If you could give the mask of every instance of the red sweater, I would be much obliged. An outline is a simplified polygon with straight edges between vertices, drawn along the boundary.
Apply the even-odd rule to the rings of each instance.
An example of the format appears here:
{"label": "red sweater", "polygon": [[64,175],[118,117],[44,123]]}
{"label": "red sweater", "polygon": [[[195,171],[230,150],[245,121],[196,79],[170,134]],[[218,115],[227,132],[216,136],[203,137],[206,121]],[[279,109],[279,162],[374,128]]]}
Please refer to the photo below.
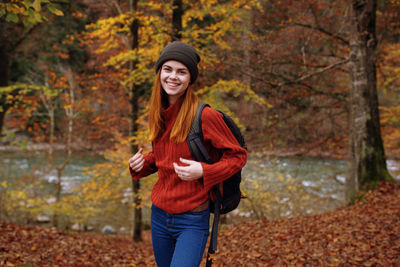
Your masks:
{"label": "red sweater", "polygon": [[170,133],[180,108],[182,102],[179,100],[166,110],[162,109],[162,114],[165,120],[165,130],[160,138],[153,142],[153,151],[145,155],[145,163],[143,169],[139,172],[130,171],[133,179],[137,180],[158,171],[158,180],[153,188],[151,198],[154,205],[169,213],[180,213],[190,211],[208,199],[209,195],[208,193],[212,186],[221,182],[230,177],[242,168],[246,164],[247,158],[246,150],[241,147],[223,120],[222,115],[209,107],[205,108],[202,113],[202,128],[205,147],[214,163],[213,164],[201,163],[203,168],[203,179],[199,179],[194,181],[182,181],[174,171],[173,162],[181,165],[179,158],[194,160],[192,156],[186,141],[177,144],[170,140]]}

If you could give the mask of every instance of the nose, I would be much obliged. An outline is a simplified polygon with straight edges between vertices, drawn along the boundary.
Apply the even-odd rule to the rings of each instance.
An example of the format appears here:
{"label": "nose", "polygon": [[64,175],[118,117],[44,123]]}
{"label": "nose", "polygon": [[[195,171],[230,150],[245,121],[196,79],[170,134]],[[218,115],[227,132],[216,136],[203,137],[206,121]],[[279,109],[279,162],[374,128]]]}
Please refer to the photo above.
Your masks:
{"label": "nose", "polygon": [[176,70],[172,70],[169,75],[170,79],[178,79],[178,72]]}
{"label": "nose", "polygon": [[177,79],[177,76],[175,71],[172,71],[170,75],[170,78],[173,79]]}

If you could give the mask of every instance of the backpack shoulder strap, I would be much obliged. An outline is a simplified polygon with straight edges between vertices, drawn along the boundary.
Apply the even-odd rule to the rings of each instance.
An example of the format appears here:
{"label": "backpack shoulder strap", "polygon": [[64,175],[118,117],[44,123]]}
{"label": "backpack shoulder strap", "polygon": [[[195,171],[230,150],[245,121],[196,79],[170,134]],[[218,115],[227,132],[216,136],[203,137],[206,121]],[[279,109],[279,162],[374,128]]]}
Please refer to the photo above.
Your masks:
{"label": "backpack shoulder strap", "polygon": [[[211,159],[209,155],[204,146],[201,119],[201,115],[204,108],[210,105],[203,103],[199,102],[197,110],[196,115],[191,126],[187,139],[187,142],[192,155],[196,160],[201,162],[212,163]],[[210,243],[207,256],[206,267],[212,267],[212,262],[213,256],[217,249],[218,227],[220,216],[220,210],[222,198],[218,185],[214,185],[213,189],[215,193],[214,212],[214,219],[211,232]]]}
{"label": "backpack shoulder strap", "polygon": [[212,163],[211,159],[203,144],[203,135],[202,130],[201,115],[204,108],[210,105],[200,102],[198,105],[196,114],[187,137],[187,142],[192,155],[195,159],[196,160],[201,162]]}
{"label": "backpack shoulder strap", "polygon": [[209,108],[209,105],[201,102],[199,102],[198,105],[195,117],[191,126],[191,128],[189,132],[189,136],[191,134],[200,134],[202,133],[201,124],[201,115],[203,110],[207,105]]}

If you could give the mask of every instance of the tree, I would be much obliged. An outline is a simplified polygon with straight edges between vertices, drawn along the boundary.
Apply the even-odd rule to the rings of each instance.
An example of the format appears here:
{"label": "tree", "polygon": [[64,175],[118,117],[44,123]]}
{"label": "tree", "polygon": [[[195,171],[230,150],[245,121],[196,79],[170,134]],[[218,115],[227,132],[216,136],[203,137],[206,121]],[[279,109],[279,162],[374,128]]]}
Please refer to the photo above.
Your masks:
{"label": "tree", "polygon": [[394,1],[390,2],[386,1],[377,6],[383,7],[382,11],[377,14],[383,14],[377,17],[377,32],[384,32],[384,43],[380,46],[377,65],[380,110],[382,133],[386,155],[389,157],[393,156],[397,158],[400,154],[400,81],[400,44],[399,40],[400,34],[400,1]]}
{"label": "tree", "polygon": [[[47,11],[59,16],[63,16],[63,13],[53,1],[44,1],[40,0],[32,1],[27,1],[17,0],[15,1],[6,1],[0,4],[0,39],[2,40],[0,44],[0,87],[7,87],[10,83],[11,63],[17,49],[35,29],[39,24],[47,19]],[[0,96],[0,135],[2,134],[4,118],[7,112],[13,105],[12,101],[10,102],[6,94],[1,93]],[[9,93],[14,96],[18,94],[18,89]]]}
{"label": "tree", "polygon": [[383,143],[380,131],[376,73],[376,58],[378,41],[376,37],[376,16],[377,0],[352,0],[350,52],[351,73],[350,118],[350,129],[349,144],[350,162],[349,173],[347,181],[347,193],[349,198],[353,197],[359,188],[365,186],[369,186],[383,180],[388,180],[392,179],[387,169]]}
{"label": "tree", "polygon": [[[160,41],[164,41],[167,35],[162,32],[165,26],[162,25],[162,19],[151,14],[159,12],[159,7],[150,2],[145,5],[136,0],[124,2],[112,1],[113,6],[118,13],[118,16],[112,16],[99,20],[90,27],[94,30],[86,34],[88,39],[94,39],[99,41],[100,46],[95,53],[106,55],[107,62],[103,65],[111,68],[114,73],[113,77],[118,81],[120,87],[126,94],[122,95],[121,102],[127,102],[129,107],[129,115],[126,117],[129,122],[128,137],[134,137],[138,135],[139,123],[138,121],[141,110],[140,101],[145,93],[151,90],[144,90],[149,87],[149,80],[154,76],[154,70],[148,66],[159,49],[158,44],[154,45],[154,40]],[[137,242],[142,240],[141,236],[142,226],[142,192],[140,182],[132,180],[133,206],[133,241]],[[131,155],[136,152],[140,143],[137,138],[132,138],[134,139],[129,145]],[[139,31],[144,34],[139,37]]]}
{"label": "tree", "polygon": [[182,36],[182,32],[181,34],[182,28],[182,21],[183,9],[182,4],[183,6],[182,0],[173,0],[172,7],[173,11],[172,18],[172,40],[180,40]]}
{"label": "tree", "polygon": [[[48,114],[47,114],[50,120],[49,139],[48,163],[51,168],[55,168],[57,173],[57,179],[55,183],[55,190],[54,194],[55,198],[55,203],[53,213],[53,225],[58,228],[59,224],[59,215],[62,204],[62,174],[67,165],[69,164],[72,153],[73,120],[76,115],[75,108],[75,96],[77,88],[73,73],[69,65],[58,66],[61,77],[57,75],[55,71],[47,70],[46,73],[45,85],[39,92],[40,98]],[[63,107],[67,118],[67,128],[66,126],[67,138],[66,145],[67,155],[66,159],[59,165],[55,163],[53,155],[55,135],[54,136],[55,128],[55,112],[60,102],[60,98],[65,100]]]}
{"label": "tree", "polygon": [[246,120],[249,130],[246,134],[261,150],[268,146],[289,149],[297,154],[305,154],[311,151],[340,151],[344,146],[336,142],[346,138],[347,121],[346,104],[348,84],[343,82],[347,77],[346,67],[347,59],[347,31],[345,15],[347,11],[343,1],[265,1],[259,1],[261,7],[254,7],[245,13],[246,8],[243,9],[241,26],[247,28],[240,37],[224,38],[232,48],[227,56],[222,54],[226,70],[223,74],[251,84],[251,89],[267,99],[267,105],[241,109],[242,117]]}
{"label": "tree", "polygon": [[[134,216],[133,220],[134,224],[133,229],[133,240],[136,242],[142,241],[141,233],[142,231],[142,215],[141,200],[139,196],[140,186],[140,181],[132,179],[132,189],[134,196]],[[138,123],[139,111],[140,85],[135,84],[133,81],[130,86],[129,95],[130,105],[131,109],[130,114],[130,129],[129,136],[134,136],[138,130]],[[138,53],[139,45],[139,20],[135,17],[131,23],[130,27],[131,39],[131,50],[136,54]],[[137,12],[138,8],[138,0],[130,1],[131,8],[131,12]],[[137,63],[138,58],[136,55],[135,59],[130,62],[130,67],[131,71],[137,68],[138,62]],[[138,151],[138,146],[131,143],[130,146],[130,151],[132,155]]]}
{"label": "tree", "polygon": [[[12,70],[18,73],[13,75],[19,83],[3,88],[8,101],[11,105],[9,118],[17,118],[22,129],[27,131],[34,137],[42,135],[41,142],[48,141],[49,147],[47,163],[42,166],[46,172],[56,171],[56,179],[51,203],[42,206],[41,212],[53,214],[53,225],[60,226],[60,215],[68,216],[74,213],[71,205],[67,205],[64,199],[67,194],[63,193],[62,179],[63,172],[69,163],[72,152],[72,146],[73,138],[78,135],[75,130],[74,124],[78,114],[77,110],[82,99],[76,99],[80,96],[79,71],[84,59],[82,48],[78,47],[74,35],[86,21],[79,11],[83,6],[78,2],[62,5],[63,11],[57,9],[59,14],[67,14],[59,19],[53,19],[37,28],[34,33],[29,36],[13,56],[15,61]],[[59,165],[53,155],[54,145],[58,137],[65,138],[67,156],[64,162]],[[36,17],[43,17],[40,12],[40,1],[34,1],[38,4]],[[32,22],[28,20],[24,25],[31,27],[29,23],[42,22],[36,20]],[[8,97],[13,94],[17,96],[14,100]],[[24,5],[31,1],[23,1]],[[25,60],[24,55],[30,58]],[[42,38],[45,33],[47,38]],[[24,68],[18,66],[24,64]],[[41,194],[42,198],[47,195]],[[34,130],[30,131],[32,125]],[[22,24],[17,26],[22,28]],[[49,11],[52,8],[48,6]]]}

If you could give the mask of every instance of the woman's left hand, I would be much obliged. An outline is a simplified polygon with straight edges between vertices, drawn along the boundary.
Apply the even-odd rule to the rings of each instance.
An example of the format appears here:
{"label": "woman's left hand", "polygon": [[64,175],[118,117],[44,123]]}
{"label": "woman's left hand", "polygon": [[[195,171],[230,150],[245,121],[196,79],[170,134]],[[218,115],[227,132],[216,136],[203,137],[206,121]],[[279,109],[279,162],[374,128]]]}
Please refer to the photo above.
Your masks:
{"label": "woman's left hand", "polygon": [[202,177],[203,175],[203,169],[201,163],[196,161],[180,158],[180,162],[181,162],[188,165],[186,166],[180,166],[176,163],[175,162],[173,163],[174,169],[180,179],[187,181],[190,181],[198,179]]}

